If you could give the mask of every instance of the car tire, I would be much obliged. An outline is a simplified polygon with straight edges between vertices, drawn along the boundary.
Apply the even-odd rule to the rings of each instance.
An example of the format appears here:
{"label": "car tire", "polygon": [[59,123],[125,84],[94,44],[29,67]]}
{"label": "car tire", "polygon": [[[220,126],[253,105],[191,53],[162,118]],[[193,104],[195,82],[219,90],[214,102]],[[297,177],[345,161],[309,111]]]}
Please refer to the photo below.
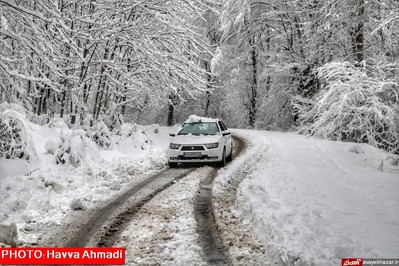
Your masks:
{"label": "car tire", "polygon": [[224,167],[226,164],[226,148],[224,148],[223,151],[222,157],[221,161],[218,162],[218,166],[220,167]]}
{"label": "car tire", "polygon": [[172,168],[177,168],[178,164],[179,163],[173,162],[168,162],[169,167]]}
{"label": "car tire", "polygon": [[226,160],[227,162],[231,162],[233,158],[232,153],[232,149],[231,149],[230,153],[226,158]]}

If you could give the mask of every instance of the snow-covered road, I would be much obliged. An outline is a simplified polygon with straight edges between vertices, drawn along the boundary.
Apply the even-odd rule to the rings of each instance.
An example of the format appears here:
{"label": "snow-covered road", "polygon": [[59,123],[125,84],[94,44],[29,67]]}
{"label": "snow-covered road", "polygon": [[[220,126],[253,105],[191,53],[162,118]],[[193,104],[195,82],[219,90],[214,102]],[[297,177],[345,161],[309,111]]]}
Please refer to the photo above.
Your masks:
{"label": "snow-covered road", "polygon": [[[344,143],[309,138],[292,133],[284,133],[248,130],[234,130],[234,135],[243,137],[249,142],[245,152],[217,172],[212,191],[215,217],[225,250],[235,265],[260,265],[296,263],[300,265],[338,265],[343,257],[395,257],[399,252],[399,168],[395,163],[395,157],[366,144]],[[44,126],[40,127],[32,124],[30,128],[41,161],[40,165],[27,165],[17,160],[8,162],[0,161],[0,168],[3,174],[0,198],[0,219],[3,224],[14,222],[18,225],[20,246],[47,245],[66,240],[63,235],[55,235],[69,226],[85,212],[89,213],[102,203],[110,201],[131,187],[163,168],[166,164],[164,151],[169,139],[168,134],[171,129],[153,126],[137,130],[137,135],[120,139],[114,149],[100,151],[98,161],[76,168],[66,165],[56,165],[44,147],[47,139],[52,139],[63,130]],[[147,202],[135,215],[114,245],[126,247],[126,264],[131,265],[206,265],[197,230],[194,207],[195,197],[203,178],[207,176],[212,167],[204,166],[189,174]],[[73,210],[70,203],[76,199],[80,199],[86,210]]]}
{"label": "snow-covered road", "polygon": [[[321,265],[338,265],[343,257],[396,257],[399,253],[399,169],[393,157],[380,150],[366,144],[344,143],[309,138],[292,133],[285,133],[258,131],[238,130],[234,133],[253,141],[253,147],[245,156],[249,159],[242,164],[247,166],[245,177],[239,187],[236,200],[236,211],[245,219],[245,223],[250,225],[255,236],[265,247],[265,265],[279,262],[283,264],[296,262],[300,265],[312,264]],[[236,175],[237,162],[228,168],[220,170],[215,189],[224,188],[229,180]]]}

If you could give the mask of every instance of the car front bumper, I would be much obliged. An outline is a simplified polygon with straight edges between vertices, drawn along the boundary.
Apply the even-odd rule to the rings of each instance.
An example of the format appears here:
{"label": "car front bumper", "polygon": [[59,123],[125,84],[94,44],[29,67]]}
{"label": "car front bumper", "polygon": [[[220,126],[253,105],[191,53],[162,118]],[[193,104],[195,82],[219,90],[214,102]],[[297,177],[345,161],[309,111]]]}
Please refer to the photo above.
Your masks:
{"label": "car front bumper", "polygon": [[218,162],[222,160],[223,149],[224,148],[219,146],[218,148],[212,149],[208,149],[204,146],[200,145],[196,145],[196,147],[203,147],[203,150],[182,150],[181,151],[182,147],[181,148],[177,150],[171,149],[168,150],[168,158],[169,162],[176,163],[183,163],[210,162]]}

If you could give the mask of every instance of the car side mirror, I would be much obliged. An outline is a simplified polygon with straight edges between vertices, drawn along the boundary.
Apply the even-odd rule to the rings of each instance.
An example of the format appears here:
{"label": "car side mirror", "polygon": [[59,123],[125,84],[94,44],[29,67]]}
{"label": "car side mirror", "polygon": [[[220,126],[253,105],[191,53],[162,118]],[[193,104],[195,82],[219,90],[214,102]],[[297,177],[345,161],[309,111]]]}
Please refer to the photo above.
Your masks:
{"label": "car side mirror", "polygon": [[169,136],[174,137],[177,135],[174,133],[169,133]]}
{"label": "car side mirror", "polygon": [[229,135],[232,133],[230,131],[226,131],[222,133],[224,137],[225,136]]}

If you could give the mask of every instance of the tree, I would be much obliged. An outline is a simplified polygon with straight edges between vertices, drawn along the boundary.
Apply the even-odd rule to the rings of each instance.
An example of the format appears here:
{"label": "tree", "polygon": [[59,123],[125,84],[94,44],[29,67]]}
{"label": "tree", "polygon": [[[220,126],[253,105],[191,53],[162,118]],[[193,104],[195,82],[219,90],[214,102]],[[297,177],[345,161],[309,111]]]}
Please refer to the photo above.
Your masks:
{"label": "tree", "polygon": [[[386,80],[379,76],[370,76],[370,73],[377,73],[378,66],[368,66],[372,69],[360,68],[348,62],[343,63],[339,62],[333,62],[325,65],[319,69],[319,78],[323,80],[323,90],[317,99],[313,107],[302,115],[305,124],[310,123],[303,129],[313,135],[336,140],[349,140],[362,143],[369,143],[395,153],[399,153],[399,132],[398,127],[399,115],[397,105],[398,99],[393,86],[397,86],[393,80]],[[396,95],[396,99],[392,99],[391,96]],[[386,101],[390,98],[395,101]]]}
{"label": "tree", "polygon": [[99,119],[103,115],[117,116],[136,104],[138,98],[147,98],[149,94],[153,104],[167,103],[169,94],[173,93],[180,97],[184,94],[194,98],[206,90],[205,71],[199,66],[200,57],[207,45],[195,31],[190,23],[185,23],[188,18],[200,10],[198,2],[190,0],[166,1],[120,1],[112,2],[105,0],[90,2],[80,0],[72,2],[63,0],[53,1],[46,0],[32,1],[15,2],[1,1],[2,15],[1,41],[2,55],[0,74],[6,81],[2,87],[2,96],[12,103],[20,98],[25,106],[34,110],[38,116],[44,113],[51,116],[59,112],[61,117],[66,113],[70,114],[71,124],[76,124],[78,116],[82,124],[88,113],[94,119]]}

